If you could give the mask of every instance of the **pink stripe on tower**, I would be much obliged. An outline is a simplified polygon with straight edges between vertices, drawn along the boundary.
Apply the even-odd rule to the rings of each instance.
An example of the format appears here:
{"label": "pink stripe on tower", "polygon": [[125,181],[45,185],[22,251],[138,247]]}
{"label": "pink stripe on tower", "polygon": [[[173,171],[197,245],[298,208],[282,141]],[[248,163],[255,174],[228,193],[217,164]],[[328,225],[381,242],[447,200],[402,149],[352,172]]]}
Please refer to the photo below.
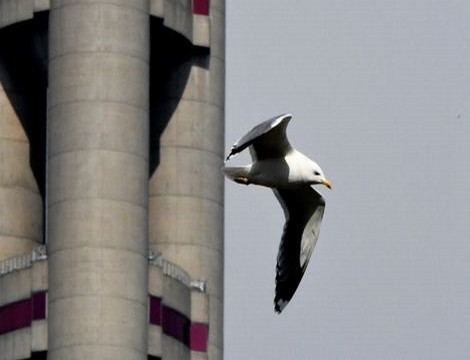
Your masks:
{"label": "pink stripe on tower", "polygon": [[193,12],[194,14],[203,15],[209,15],[209,0],[193,0]]}
{"label": "pink stripe on tower", "polygon": [[190,330],[190,349],[201,352],[207,352],[208,332],[208,325],[203,323],[192,323]]}
{"label": "pink stripe on tower", "polygon": [[161,326],[162,320],[162,313],[161,298],[153,296],[150,296],[149,316],[149,320],[150,324]]}
{"label": "pink stripe on tower", "polygon": [[33,294],[32,301],[32,320],[38,320],[45,319],[46,317],[46,307],[47,302],[46,297],[46,293],[47,292],[44,291]]}
{"label": "pink stripe on tower", "polygon": [[46,318],[46,292],[44,291],[33,294],[31,298],[24,299],[11,303],[0,306],[0,335],[27,327],[31,326],[32,321],[44,319]]}
{"label": "pink stripe on tower", "polygon": [[9,304],[0,307],[0,335],[32,325],[31,324],[31,299],[28,298]]}

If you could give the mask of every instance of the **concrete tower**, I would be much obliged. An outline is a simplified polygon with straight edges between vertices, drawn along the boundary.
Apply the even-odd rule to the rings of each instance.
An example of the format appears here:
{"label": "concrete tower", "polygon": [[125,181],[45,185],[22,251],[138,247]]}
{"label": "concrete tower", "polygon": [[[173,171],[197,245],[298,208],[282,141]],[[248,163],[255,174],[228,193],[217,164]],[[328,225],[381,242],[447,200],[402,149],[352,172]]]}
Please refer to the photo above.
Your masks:
{"label": "concrete tower", "polygon": [[224,149],[224,48],[225,0],[25,0],[0,0],[0,359],[223,359],[223,179],[220,171]]}
{"label": "concrete tower", "polygon": [[48,136],[48,193],[47,197],[49,276],[49,336],[48,359],[145,359],[147,346],[147,279],[148,177],[149,29],[148,0],[120,1],[96,0],[92,1],[70,1],[52,0],[49,21],[49,84],[47,132]]}
{"label": "concrete tower", "polygon": [[[157,171],[151,171],[149,212],[150,222],[150,247],[162,253],[164,257],[182,266],[194,277],[206,280],[210,315],[209,352],[214,359],[222,358],[223,278],[223,179],[219,176],[224,150],[224,96],[224,43],[224,2],[211,0],[210,13],[210,52],[205,48],[184,50],[177,58],[172,59],[165,76],[167,83],[165,91],[158,91],[159,100],[151,99],[151,105],[158,104],[158,108],[152,109],[151,121],[160,124],[161,119],[166,119],[167,124],[153,132],[154,148],[151,170],[158,163]],[[152,83],[160,83],[157,79],[152,78]],[[159,48],[156,43],[153,48]]]}

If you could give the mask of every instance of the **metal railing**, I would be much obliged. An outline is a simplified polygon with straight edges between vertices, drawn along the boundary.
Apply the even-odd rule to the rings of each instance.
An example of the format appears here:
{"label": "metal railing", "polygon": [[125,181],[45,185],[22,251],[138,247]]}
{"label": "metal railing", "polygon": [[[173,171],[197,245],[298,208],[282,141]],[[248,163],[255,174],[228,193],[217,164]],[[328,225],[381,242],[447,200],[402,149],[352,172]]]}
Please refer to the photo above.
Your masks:
{"label": "metal railing", "polygon": [[202,292],[206,291],[206,280],[192,280],[190,276],[187,272],[177,265],[169,261],[164,259],[161,253],[155,252],[150,249],[148,257],[149,261],[149,265],[161,267],[163,274],[179,281],[189,288]]}
{"label": "metal railing", "polygon": [[12,272],[20,270],[31,267],[33,263],[37,261],[41,261],[47,259],[46,246],[41,244],[38,248],[33,249],[31,253],[21,255],[0,261],[0,276],[3,276]]}
{"label": "metal railing", "polygon": [[[164,259],[160,253],[156,253],[150,250],[148,256],[149,265],[160,267],[162,270],[163,274],[179,281],[189,288],[195,290],[202,292],[206,291],[206,280],[193,280],[187,272],[177,265],[169,261]],[[34,249],[33,249],[31,253],[18,256],[7,259],[0,262],[0,277],[8,274],[14,271],[25,269],[31,267],[34,262],[39,261],[47,260],[47,251],[45,245],[41,245]]]}

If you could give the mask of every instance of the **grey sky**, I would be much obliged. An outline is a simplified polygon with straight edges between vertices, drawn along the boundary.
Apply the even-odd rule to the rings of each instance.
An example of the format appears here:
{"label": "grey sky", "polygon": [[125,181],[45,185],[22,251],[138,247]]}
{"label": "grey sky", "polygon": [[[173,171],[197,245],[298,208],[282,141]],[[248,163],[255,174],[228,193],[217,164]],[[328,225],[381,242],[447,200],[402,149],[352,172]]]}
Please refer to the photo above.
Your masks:
{"label": "grey sky", "polygon": [[[257,123],[280,113],[291,112],[294,116],[288,128],[289,139],[301,151],[317,160],[333,183],[333,191],[323,190],[327,205],[320,238],[306,273],[294,298],[279,317],[273,310],[274,272],[276,255],[284,221],[281,208],[270,190],[226,182],[226,216],[225,359],[468,359],[470,352],[470,106],[470,2],[450,0],[339,1],[331,0],[266,1],[256,0],[227,0],[227,9],[226,148]],[[249,161],[247,155],[234,162]]]}

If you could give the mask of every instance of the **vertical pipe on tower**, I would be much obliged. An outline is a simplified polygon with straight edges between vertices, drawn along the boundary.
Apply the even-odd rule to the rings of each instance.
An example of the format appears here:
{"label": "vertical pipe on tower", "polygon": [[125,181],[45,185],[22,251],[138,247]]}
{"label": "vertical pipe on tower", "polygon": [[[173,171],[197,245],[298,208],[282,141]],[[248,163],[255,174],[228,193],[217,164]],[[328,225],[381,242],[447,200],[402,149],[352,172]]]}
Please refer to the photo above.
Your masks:
{"label": "vertical pipe on tower", "polygon": [[125,360],[147,358],[148,207],[148,141],[149,27],[148,0],[51,0],[49,40],[48,147],[48,244],[49,266],[48,327],[48,359]]}
{"label": "vertical pipe on tower", "polygon": [[[210,5],[210,53],[196,53],[172,72],[174,93],[169,93],[166,100],[168,108],[175,109],[160,139],[159,158],[159,165],[150,180],[150,198],[149,207],[150,229],[149,239],[151,248],[162,253],[165,258],[184,268],[193,278],[206,280],[209,299],[209,332],[208,355],[209,359],[223,359],[223,260],[224,256],[223,229],[224,206],[223,201],[223,178],[220,170],[223,163],[224,143],[225,7],[225,0],[211,0]],[[184,89],[181,95],[177,93],[180,88]]]}
{"label": "vertical pipe on tower", "polygon": [[16,93],[8,79],[7,72],[2,65],[0,60],[0,260],[28,253],[42,241],[42,199],[35,179],[31,169],[29,151],[30,144],[23,127],[14,109],[11,101],[12,97],[19,98],[20,94]]}

